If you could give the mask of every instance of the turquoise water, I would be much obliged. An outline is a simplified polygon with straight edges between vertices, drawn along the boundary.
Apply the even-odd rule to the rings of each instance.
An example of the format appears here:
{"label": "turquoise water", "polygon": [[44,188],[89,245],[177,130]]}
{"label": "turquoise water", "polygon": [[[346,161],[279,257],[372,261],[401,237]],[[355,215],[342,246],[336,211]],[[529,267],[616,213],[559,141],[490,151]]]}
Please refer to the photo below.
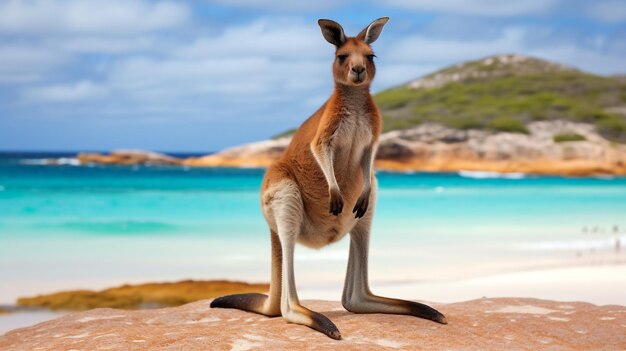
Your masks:
{"label": "turquoise water", "polygon": [[[176,167],[74,166],[49,166],[38,164],[44,155],[5,154],[0,156],[0,266],[0,282],[14,282],[8,290],[22,294],[44,283],[68,283],[186,278],[233,278],[265,280],[269,242],[267,228],[259,208],[259,191],[263,169],[204,169]],[[626,178],[602,179],[591,178],[525,177],[519,179],[485,178],[489,174],[407,174],[378,172],[380,190],[372,241],[374,271],[382,272],[395,266],[428,265],[439,267],[438,274],[451,277],[452,263],[475,263],[477,272],[484,272],[490,261],[486,257],[527,265],[531,260],[569,257],[586,250],[608,250],[626,231]],[[310,276],[322,279],[326,273],[320,269],[344,258],[345,242],[319,252],[302,250],[299,260],[319,262],[315,267],[303,268]],[[410,279],[400,273],[392,279]],[[334,267],[327,276],[336,276]]]}

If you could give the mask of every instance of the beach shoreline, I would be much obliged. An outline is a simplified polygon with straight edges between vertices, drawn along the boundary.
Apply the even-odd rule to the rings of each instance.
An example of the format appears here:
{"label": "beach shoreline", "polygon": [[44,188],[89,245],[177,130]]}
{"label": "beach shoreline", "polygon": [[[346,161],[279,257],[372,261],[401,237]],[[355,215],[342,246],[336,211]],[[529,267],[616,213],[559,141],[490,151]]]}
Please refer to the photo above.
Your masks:
{"label": "beach shoreline", "polygon": [[[484,298],[530,298],[566,302],[585,302],[600,306],[609,305],[626,306],[626,264],[604,264],[602,265],[592,265],[553,267],[542,269],[519,271],[449,281],[409,282],[383,282],[372,280],[371,287],[373,292],[384,296],[448,304]],[[50,311],[46,309],[22,311],[18,309],[13,313],[0,316],[0,334],[18,328],[25,327],[64,315],[69,310]],[[306,279],[301,279],[298,289],[300,299],[337,301],[341,300],[342,285],[323,284],[319,286],[306,283]]]}

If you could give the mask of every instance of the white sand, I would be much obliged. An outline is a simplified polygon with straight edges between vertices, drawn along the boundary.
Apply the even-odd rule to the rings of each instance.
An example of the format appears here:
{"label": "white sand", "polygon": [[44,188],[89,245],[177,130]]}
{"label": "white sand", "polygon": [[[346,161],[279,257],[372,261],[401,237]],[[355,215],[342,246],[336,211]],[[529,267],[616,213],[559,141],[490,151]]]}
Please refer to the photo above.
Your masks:
{"label": "white sand", "polygon": [[[596,266],[563,268],[518,272],[456,281],[442,282],[379,284],[373,281],[371,285],[373,292],[382,295],[410,299],[447,303],[465,301],[485,297],[525,297],[563,301],[579,301],[588,302],[599,305],[611,304],[626,305],[626,265],[604,265]],[[299,288],[299,296],[304,299],[325,299],[336,300],[340,299],[342,286],[330,287],[326,286],[320,290],[310,286]]]}

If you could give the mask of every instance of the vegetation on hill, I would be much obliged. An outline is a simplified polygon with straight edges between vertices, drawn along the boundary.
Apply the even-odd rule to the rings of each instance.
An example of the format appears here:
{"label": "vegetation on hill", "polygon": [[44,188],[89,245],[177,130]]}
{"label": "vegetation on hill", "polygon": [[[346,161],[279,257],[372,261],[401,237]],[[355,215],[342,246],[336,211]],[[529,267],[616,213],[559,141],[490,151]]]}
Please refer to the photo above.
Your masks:
{"label": "vegetation on hill", "polygon": [[[523,133],[528,133],[527,124],[534,121],[559,119],[594,124],[603,136],[613,141],[626,142],[626,80],[621,76],[605,77],[582,72],[569,67],[539,59],[515,55],[501,55],[452,66],[433,73],[404,85],[383,91],[373,96],[382,111],[385,131],[411,128],[425,122],[439,123],[456,129],[479,129]],[[276,138],[293,134],[293,129],[272,137]]]}
{"label": "vegetation on hill", "polygon": [[270,138],[274,140],[284,137],[289,136],[295,133],[296,129],[297,128],[293,128],[291,129],[290,129],[275,135]]}
{"label": "vegetation on hill", "polygon": [[[527,122],[560,119],[594,124],[603,136],[616,141],[626,141],[626,116],[607,109],[626,105],[626,83],[616,78],[597,76],[570,69],[557,69],[557,65],[542,60],[527,58],[521,62],[514,62],[503,65],[492,58],[468,63],[437,72],[424,78],[437,78],[444,83],[439,86],[414,88],[409,84],[377,93],[375,98],[383,114],[385,131],[409,128],[424,122],[434,122],[460,129],[472,128],[525,133]],[[461,77],[454,80],[447,77]]]}
{"label": "vegetation on hill", "polygon": [[558,134],[553,137],[553,138],[555,142],[562,142],[579,141],[583,141],[587,139],[583,136],[579,134],[575,133],[565,133],[563,134]]}

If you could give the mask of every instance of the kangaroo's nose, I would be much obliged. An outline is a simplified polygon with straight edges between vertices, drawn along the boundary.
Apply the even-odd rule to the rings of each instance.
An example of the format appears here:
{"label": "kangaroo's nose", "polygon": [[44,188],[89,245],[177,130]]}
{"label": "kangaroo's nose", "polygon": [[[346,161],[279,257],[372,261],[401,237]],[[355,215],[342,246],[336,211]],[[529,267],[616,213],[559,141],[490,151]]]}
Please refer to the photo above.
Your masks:
{"label": "kangaroo's nose", "polygon": [[352,66],[352,71],[356,73],[358,75],[365,71],[365,67],[361,66],[354,66],[353,68]]}

